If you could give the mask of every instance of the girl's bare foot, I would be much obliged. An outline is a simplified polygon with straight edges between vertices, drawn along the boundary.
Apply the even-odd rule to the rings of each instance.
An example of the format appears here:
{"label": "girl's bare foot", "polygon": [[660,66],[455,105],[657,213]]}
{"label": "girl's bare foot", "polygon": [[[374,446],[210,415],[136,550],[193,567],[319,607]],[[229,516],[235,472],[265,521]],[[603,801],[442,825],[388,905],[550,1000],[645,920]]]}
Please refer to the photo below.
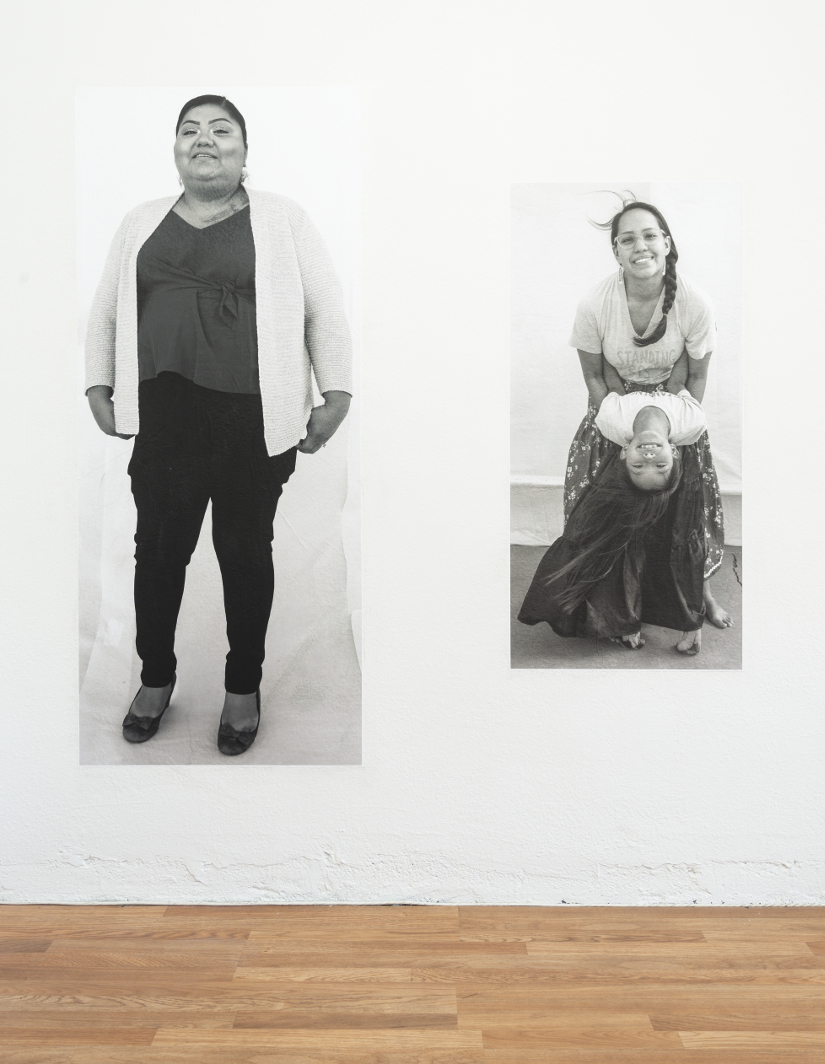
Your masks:
{"label": "girl's bare foot", "polygon": [[629,635],[621,636],[611,637],[611,641],[630,650],[634,650],[639,649],[645,645],[645,640],[640,630]]}
{"label": "girl's bare foot", "polygon": [[697,629],[699,630],[683,632],[682,637],[675,647],[678,652],[687,656],[695,656],[699,654],[701,649],[701,629]]}
{"label": "girl's bare foot", "polygon": [[705,580],[703,587],[703,598],[705,607],[706,615],[709,621],[719,628],[726,628],[733,627],[733,620],[729,613],[717,603],[710,590],[709,580]]}

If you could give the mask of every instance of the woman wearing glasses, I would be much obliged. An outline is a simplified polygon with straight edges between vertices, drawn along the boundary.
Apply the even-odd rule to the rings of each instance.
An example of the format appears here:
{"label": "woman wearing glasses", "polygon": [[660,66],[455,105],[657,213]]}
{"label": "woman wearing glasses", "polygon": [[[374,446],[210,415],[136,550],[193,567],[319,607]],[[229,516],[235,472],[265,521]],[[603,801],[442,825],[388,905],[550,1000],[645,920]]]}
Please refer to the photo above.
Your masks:
{"label": "woman wearing glasses", "polygon": [[[733,621],[710,593],[709,578],[721,564],[724,539],[723,507],[706,432],[695,444],[681,448],[681,459],[666,483],[653,492],[636,483],[626,462],[617,463],[617,445],[602,435],[595,421],[607,392],[678,392],[684,387],[701,404],[716,338],[713,309],[707,297],[676,270],[678,253],[666,220],[656,206],[631,200],[603,228],[610,229],[612,249],[619,268],[580,301],[570,343],[577,348],[589,397],[588,410],[570,447],[564,489],[565,547],[561,554],[554,543],[539,567],[519,616],[528,625],[547,620],[560,635],[611,635],[631,649],[642,646],[641,620],[685,630],[676,648],[689,655],[699,653],[702,615],[719,627],[729,627]],[[577,580],[575,560],[586,542],[589,551],[599,539],[598,555],[611,559],[606,576],[613,590],[601,596],[602,607],[587,610],[586,598],[572,593],[560,573]],[[655,619],[646,608],[640,585],[644,569],[666,573],[672,609],[656,606]],[[626,506],[622,520],[605,521],[606,509],[591,498],[572,526],[567,522],[577,504],[604,475],[610,480],[614,508]],[[665,556],[646,558],[638,553],[643,539],[649,546],[657,541]],[[588,527],[587,512],[600,513],[601,528]],[[597,571],[585,565],[582,580],[592,579]],[[667,549],[662,543],[666,523]],[[701,558],[701,582],[696,573]]]}

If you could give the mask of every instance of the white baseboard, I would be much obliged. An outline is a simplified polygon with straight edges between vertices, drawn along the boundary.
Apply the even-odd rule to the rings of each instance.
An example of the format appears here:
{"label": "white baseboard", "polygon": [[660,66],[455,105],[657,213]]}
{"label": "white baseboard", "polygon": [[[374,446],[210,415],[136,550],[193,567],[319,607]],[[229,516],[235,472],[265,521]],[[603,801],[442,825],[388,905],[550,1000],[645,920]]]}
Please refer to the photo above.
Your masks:
{"label": "white baseboard", "polygon": [[[562,499],[563,477],[512,476],[510,489],[511,543],[522,545],[549,545],[563,533],[563,514]],[[722,493],[727,545],[742,546],[742,496],[739,490],[727,490],[722,486]]]}

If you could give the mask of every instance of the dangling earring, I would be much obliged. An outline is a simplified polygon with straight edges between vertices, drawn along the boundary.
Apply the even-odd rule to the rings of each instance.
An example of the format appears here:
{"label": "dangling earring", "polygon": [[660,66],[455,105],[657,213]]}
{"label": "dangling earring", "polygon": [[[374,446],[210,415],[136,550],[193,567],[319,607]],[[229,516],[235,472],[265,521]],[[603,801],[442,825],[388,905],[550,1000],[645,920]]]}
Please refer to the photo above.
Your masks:
{"label": "dangling earring", "polygon": [[241,172],[241,177],[240,179],[242,183],[248,180],[249,175],[246,166],[243,166]]}
{"label": "dangling earring", "polygon": [[178,178],[178,182],[181,187],[183,187],[183,183],[182,178],[179,173]]}
{"label": "dangling earring", "polygon": [[623,268],[620,264],[619,269],[619,282],[622,283],[623,281]]}

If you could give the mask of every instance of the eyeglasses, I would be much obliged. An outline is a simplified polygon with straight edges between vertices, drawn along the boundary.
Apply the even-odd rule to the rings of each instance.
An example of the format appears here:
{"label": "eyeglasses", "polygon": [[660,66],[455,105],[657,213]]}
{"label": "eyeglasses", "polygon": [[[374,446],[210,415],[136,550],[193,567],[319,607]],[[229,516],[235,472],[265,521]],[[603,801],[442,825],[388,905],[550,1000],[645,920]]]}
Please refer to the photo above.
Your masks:
{"label": "eyeglasses", "polygon": [[[666,235],[662,229],[649,229],[642,232],[641,237],[646,245],[650,246],[656,243],[661,237]],[[638,241],[639,237],[635,235],[625,234],[616,238],[616,242],[622,248],[626,250],[632,249]]]}

